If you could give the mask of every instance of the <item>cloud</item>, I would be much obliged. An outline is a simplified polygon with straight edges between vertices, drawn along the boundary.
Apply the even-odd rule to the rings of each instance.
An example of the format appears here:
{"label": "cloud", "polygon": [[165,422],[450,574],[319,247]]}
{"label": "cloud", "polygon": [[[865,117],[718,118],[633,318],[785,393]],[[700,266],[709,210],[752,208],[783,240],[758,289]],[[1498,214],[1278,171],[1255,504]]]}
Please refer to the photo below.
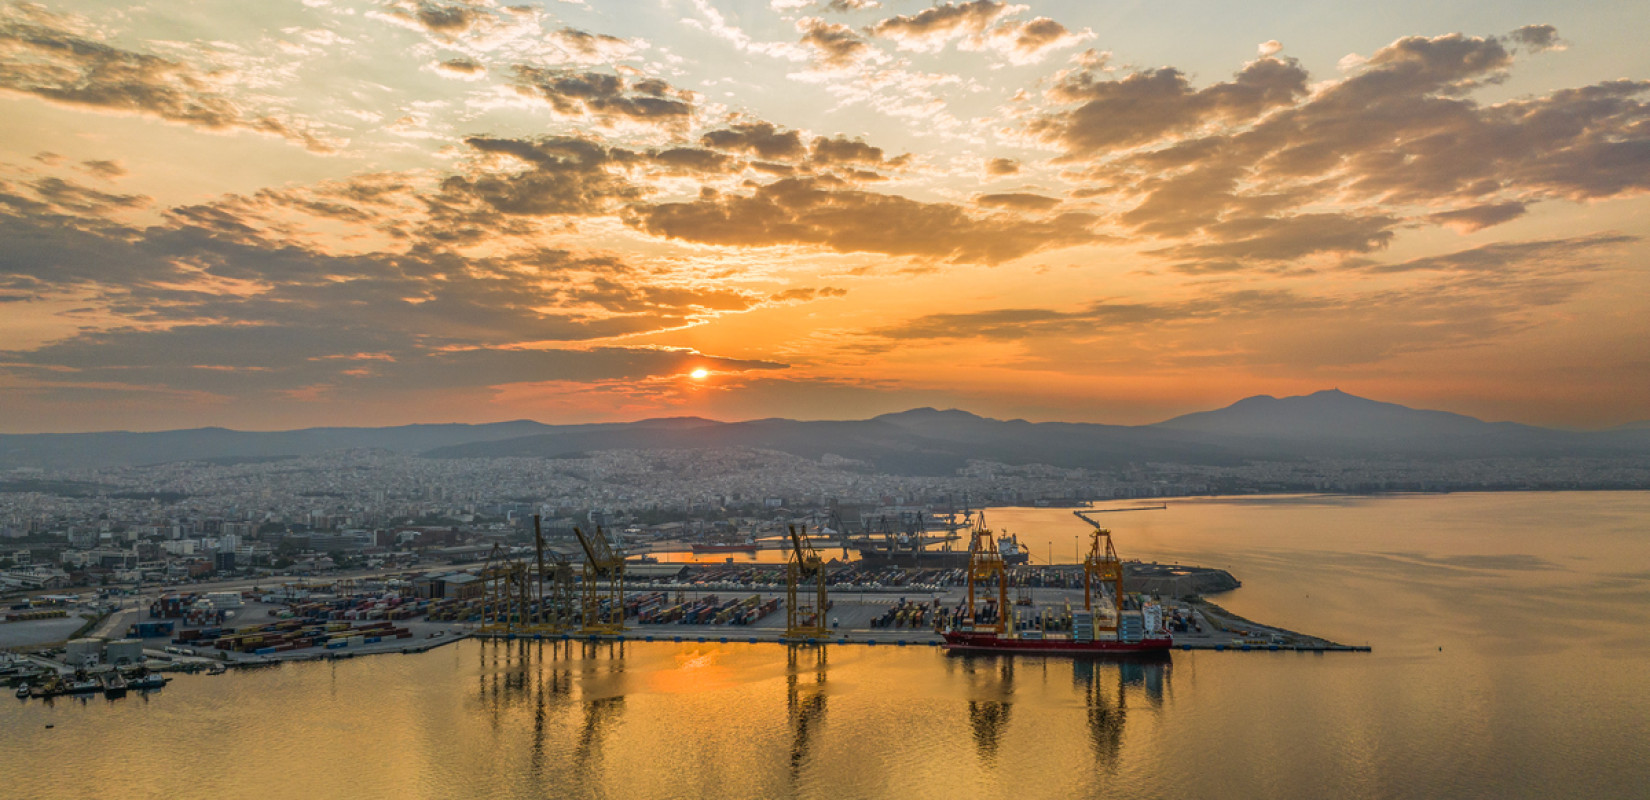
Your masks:
{"label": "cloud", "polygon": [[62,106],[99,111],[141,114],[210,131],[246,130],[276,136],[318,152],[332,152],[336,145],[315,133],[310,122],[292,115],[261,114],[250,111],[215,88],[226,83],[229,76],[223,69],[207,72],[182,62],[119,48],[80,33],[76,20],[30,5],[0,6],[0,90],[34,97]]}
{"label": "cloud", "polygon": [[991,50],[999,53],[1016,65],[1036,63],[1052,51],[1076,45],[1095,36],[1091,31],[1073,32],[1057,21],[1044,17],[1039,17],[1028,22],[1007,21],[977,36],[967,38],[959,45],[965,50]]}
{"label": "cloud", "polygon": [[466,79],[476,79],[486,74],[486,68],[479,62],[471,58],[461,57],[437,62],[434,66],[439,71],[454,77]]}
{"label": "cloud", "polygon": [[1003,17],[1025,10],[1026,6],[1017,6],[990,0],[972,0],[968,2],[935,5],[911,15],[897,15],[873,24],[868,30],[872,35],[893,40],[899,49],[923,52],[939,52],[951,41],[970,36],[981,37],[991,25]]}
{"label": "cloud", "polygon": [[1094,155],[1152,143],[1211,123],[1240,124],[1251,122],[1265,112],[1291,105],[1307,91],[1307,74],[1296,61],[1263,58],[1249,64],[1231,80],[1194,90],[1184,74],[1170,66],[1131,74],[1120,80],[1104,80],[1087,68],[1070,74],[1050,91],[1051,98],[1063,104],[1076,104],[1074,108],[1046,114],[1030,123],[1031,133],[1064,149],[1068,159]]}
{"label": "cloud", "polygon": [[449,176],[442,181],[440,194],[429,201],[439,212],[436,225],[450,225],[458,221],[485,228],[487,217],[463,213],[470,202],[480,202],[490,211],[516,215],[589,215],[611,211],[618,202],[639,197],[643,191],[610,168],[637,157],[633,152],[611,148],[589,139],[570,137],[548,137],[537,139],[470,137],[464,142],[480,155],[507,156],[528,166],[517,172],[484,171]]}
{"label": "cloud", "polygon": [[[89,324],[73,335],[38,347],[0,350],[0,371],[13,379],[60,387],[110,386],[125,391],[207,392],[217,396],[246,398],[302,389],[305,393],[407,391],[439,386],[456,392],[511,381],[636,379],[680,373],[689,362],[721,371],[784,369],[784,364],[679,350],[614,346],[615,338],[685,326],[717,314],[801,299],[680,278],[659,278],[615,257],[517,245],[495,238],[491,255],[461,255],[424,240],[401,250],[339,255],[280,236],[285,229],[258,214],[305,204],[319,214],[336,214],[314,197],[354,197],[367,205],[369,218],[393,213],[406,188],[392,176],[367,176],[305,194],[287,190],[168,210],[166,223],[142,229],[63,224],[73,214],[101,214],[148,199],[103,193],[47,177],[26,188],[62,208],[64,216],[0,214],[0,290],[20,301],[90,292],[96,307],[85,309]],[[538,167],[584,169],[590,156],[577,142],[550,140],[519,142],[477,139],[478,151],[504,152]]]}
{"label": "cloud", "polygon": [[1059,199],[1028,193],[998,193],[994,194],[983,194],[975,197],[975,203],[983,206],[1024,211],[1046,211],[1060,204]]}
{"label": "cloud", "polygon": [[768,298],[770,302],[779,303],[785,303],[806,302],[818,298],[841,297],[847,295],[847,290],[837,287],[826,286],[817,288],[809,287],[800,287],[789,289],[773,294]]}
{"label": "cloud", "polygon": [[883,149],[865,143],[859,140],[851,140],[839,137],[817,137],[811,142],[810,159],[815,166],[827,167],[836,165],[853,164],[883,168],[897,168],[905,166],[909,160],[909,155],[902,155],[891,159],[885,158]]}
{"label": "cloud", "polygon": [[732,152],[744,153],[771,160],[790,161],[803,158],[807,153],[800,132],[794,130],[782,131],[771,123],[763,121],[736,122],[725,128],[704,133],[700,141],[704,146]]}
{"label": "cloud", "polygon": [[630,41],[609,35],[589,32],[567,27],[563,27],[546,35],[547,40],[560,47],[572,62],[591,65],[614,63],[636,52],[637,46]]}
{"label": "cloud", "polygon": [[708,192],[697,201],[633,206],[627,210],[627,223],[649,234],[705,244],[733,246],[808,245],[841,252],[870,252],[932,260],[995,264],[1049,248],[1103,240],[1090,229],[1096,221],[1092,215],[1070,212],[1043,219],[1026,219],[1013,214],[973,218],[956,205],[920,202],[895,195],[885,195],[844,188],[841,181],[822,178],[788,178],[757,188],[748,196]]}
{"label": "cloud", "polygon": [[513,69],[513,82],[523,95],[544,100],[560,116],[590,121],[600,127],[613,127],[622,122],[673,130],[683,130],[691,123],[693,112],[693,94],[676,89],[664,81],[652,78],[629,79],[622,75],[543,68],[517,64]]}
{"label": "cloud", "polygon": [[1488,204],[1432,214],[1427,216],[1428,221],[1456,228],[1463,233],[1470,233],[1515,219],[1525,214],[1527,210],[1525,202],[1509,202]]}
{"label": "cloud", "polygon": [[31,186],[39,198],[61,213],[72,214],[89,214],[96,215],[119,209],[141,208],[150,204],[151,198],[141,195],[128,195],[109,193],[94,189],[53,177],[46,177],[32,181]]}
{"label": "cloud", "polygon": [[1442,255],[1423,257],[1395,263],[1375,263],[1359,266],[1364,270],[1381,273],[1416,272],[1420,271],[1502,273],[1509,270],[1558,269],[1564,272],[1596,266],[1597,251],[1616,249],[1623,245],[1641,241],[1640,237],[1620,234],[1598,234],[1589,236],[1561,239],[1495,243]]}
{"label": "cloud", "polygon": [[814,51],[818,63],[830,69],[845,69],[875,55],[874,49],[846,25],[831,23],[819,18],[803,18],[796,23],[797,30],[802,33],[800,43]]}
{"label": "cloud", "polygon": [[1328,212],[1268,217],[1241,217],[1219,221],[1203,228],[1213,241],[1182,244],[1156,251],[1159,256],[1196,261],[1207,260],[1250,260],[1267,262],[1292,260],[1318,253],[1367,253],[1385,248],[1394,236],[1392,229],[1400,220],[1389,216],[1359,216],[1352,214]]}
{"label": "cloud", "polygon": [[1016,307],[921,315],[865,332],[863,349],[871,351],[975,341],[1001,343],[1014,349],[1003,365],[1031,371],[1110,374],[1117,370],[1267,366],[1306,369],[1376,364],[1409,353],[1484,347],[1565,320],[1559,309],[1581,292],[1599,284],[1607,273],[1606,251],[1640,241],[1639,237],[1602,234],[1568,239],[1499,243],[1453,253],[1389,264],[1359,262],[1345,269],[1386,276],[1382,283],[1318,283],[1308,287],[1236,289],[1220,282],[1192,287],[1189,294],[1145,300],[1099,299],[1062,308]]}
{"label": "cloud", "polygon": [[1511,33],[1508,38],[1526,47],[1533,53],[1564,49],[1564,45],[1558,37],[1555,26],[1545,24],[1522,26]]}
{"label": "cloud", "polygon": [[89,174],[105,180],[112,180],[126,176],[128,172],[120,162],[115,160],[86,160],[81,162],[79,168]]}
{"label": "cloud", "polygon": [[985,170],[988,175],[995,177],[1000,177],[1018,174],[1021,170],[1021,164],[1018,160],[1001,157],[989,159],[986,163]]}
{"label": "cloud", "polygon": [[1507,41],[1548,41],[1545,29],[1502,38],[1453,35],[1401,38],[1362,60],[1351,76],[1307,89],[1307,75],[1295,62],[1266,57],[1248,64],[1235,80],[1197,89],[1170,67],[1107,80],[1085,68],[1066,74],[1049,93],[1058,107],[1033,117],[1027,129],[1064,152],[1059,160],[1078,166],[1069,173],[1094,184],[1076,192],[1127,204],[1118,221],[1142,233],[1171,241],[1153,253],[1180,261],[1175,268],[1188,273],[1230,272],[1320,254],[1360,254],[1380,250],[1406,224],[1448,225],[1469,232],[1517,218],[1535,202],[1560,198],[1584,200],[1650,191],[1649,81],[1618,80],[1485,105],[1471,99],[1472,92],[1503,80],[1515,62]]}

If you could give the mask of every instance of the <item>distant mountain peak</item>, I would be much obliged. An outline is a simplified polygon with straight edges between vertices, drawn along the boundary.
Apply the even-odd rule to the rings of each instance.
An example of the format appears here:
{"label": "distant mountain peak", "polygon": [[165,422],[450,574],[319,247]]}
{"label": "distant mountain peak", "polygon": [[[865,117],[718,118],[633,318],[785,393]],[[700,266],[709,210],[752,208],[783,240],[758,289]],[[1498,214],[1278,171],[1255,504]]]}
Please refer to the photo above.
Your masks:
{"label": "distant mountain peak", "polygon": [[880,415],[872,419],[883,421],[934,419],[980,420],[985,418],[967,411],[953,408],[941,410],[931,407],[921,407],[899,412]]}
{"label": "distant mountain peak", "polygon": [[1221,409],[1184,415],[1159,423],[1155,427],[1185,431],[1235,436],[1290,440],[1311,439],[1406,440],[1430,437],[1478,436],[1497,426],[1469,416],[1440,411],[1420,410],[1397,404],[1363,398],[1334,388],[1317,391],[1307,395],[1278,398],[1268,395],[1247,397]]}

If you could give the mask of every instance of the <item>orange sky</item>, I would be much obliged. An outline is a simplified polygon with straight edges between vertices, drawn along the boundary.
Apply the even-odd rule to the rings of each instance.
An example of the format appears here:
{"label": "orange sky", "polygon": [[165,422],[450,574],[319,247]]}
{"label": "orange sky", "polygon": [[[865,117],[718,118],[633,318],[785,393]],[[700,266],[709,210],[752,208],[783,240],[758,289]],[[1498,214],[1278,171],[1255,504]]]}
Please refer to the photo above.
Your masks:
{"label": "orange sky", "polygon": [[630,4],[512,4],[475,0],[292,1],[179,0],[175,3],[0,3],[0,367],[0,433],[227,426],[248,429],[513,419],[574,423],[659,416],[857,418],[929,404],[1002,417],[1142,424],[1260,394],[1301,394],[1324,388],[1492,419],[1588,428],[1650,419],[1649,293],[1650,59],[1633,40],[1643,11],[1625,3],[1562,11],[1513,2],[1471,18],[1418,2],[1322,14],[1309,4],[1280,4],[1265,13],[1201,1],[1173,20],[1130,5],[679,0]]}

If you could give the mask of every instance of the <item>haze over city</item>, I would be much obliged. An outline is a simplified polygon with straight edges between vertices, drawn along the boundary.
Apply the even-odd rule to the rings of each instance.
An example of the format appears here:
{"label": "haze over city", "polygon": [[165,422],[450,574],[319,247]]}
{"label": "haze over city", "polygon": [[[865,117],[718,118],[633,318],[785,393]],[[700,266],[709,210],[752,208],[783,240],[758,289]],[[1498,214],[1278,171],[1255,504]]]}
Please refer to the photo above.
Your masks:
{"label": "haze over city", "polygon": [[246,429],[531,419],[563,423],[660,417],[854,419],[926,405],[997,417],[1144,424],[1262,394],[1304,394],[1331,387],[1390,402],[1547,426],[1597,430],[1650,417],[1644,189],[1650,186],[1650,70],[1638,4],[1387,4],[1353,7],[1052,3],[684,2],[510,5],[492,2],[71,2],[0,5],[0,378],[0,432],[147,430],[215,425]]}

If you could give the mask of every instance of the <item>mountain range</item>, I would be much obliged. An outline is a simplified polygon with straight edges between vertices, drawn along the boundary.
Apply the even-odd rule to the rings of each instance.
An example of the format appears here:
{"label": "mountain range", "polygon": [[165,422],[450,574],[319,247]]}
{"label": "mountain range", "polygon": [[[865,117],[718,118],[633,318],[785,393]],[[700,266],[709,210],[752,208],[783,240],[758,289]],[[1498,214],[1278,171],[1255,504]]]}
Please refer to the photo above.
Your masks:
{"label": "mountain range", "polygon": [[343,449],[373,448],[443,459],[505,457],[567,458],[601,450],[762,448],[814,459],[829,454],[870,463],[880,473],[945,476],[975,458],[1013,464],[1039,463],[1062,467],[1104,468],[1151,462],[1232,466],[1253,460],[1394,457],[1444,460],[1495,457],[1650,457],[1650,422],[1593,432],[1572,432],[1505,422],[1487,422],[1459,414],[1410,408],[1329,390],[1297,397],[1254,396],[1222,408],[1139,426],[987,419],[964,411],[922,408],[855,421],[798,421],[779,418],[725,423],[690,416],[625,423],[553,425],[527,420],[476,425],[445,424],[368,428],[319,428],[274,432],[251,432],[212,428],[143,433],[0,434],[0,469],[129,466],[188,460],[241,461],[308,455]]}

